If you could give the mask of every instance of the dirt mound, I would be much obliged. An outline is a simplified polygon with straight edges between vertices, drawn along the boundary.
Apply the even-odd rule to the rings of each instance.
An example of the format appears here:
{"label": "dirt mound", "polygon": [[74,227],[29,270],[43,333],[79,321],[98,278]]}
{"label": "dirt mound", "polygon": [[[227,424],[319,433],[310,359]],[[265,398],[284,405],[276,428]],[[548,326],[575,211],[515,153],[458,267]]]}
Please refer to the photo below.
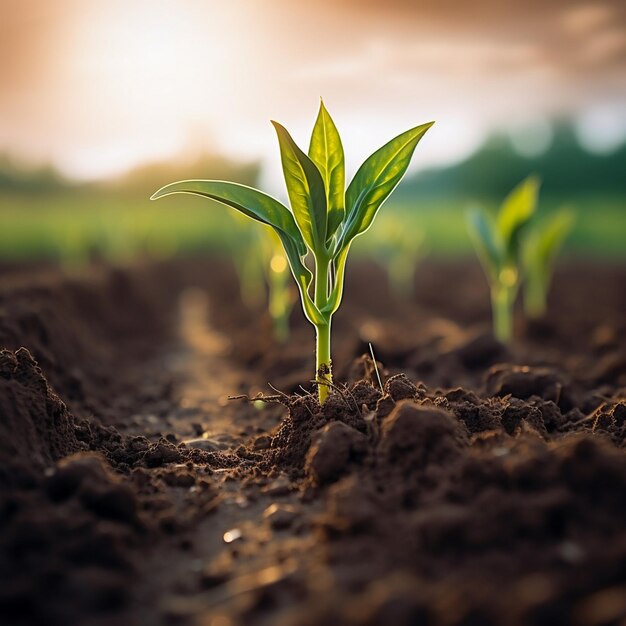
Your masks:
{"label": "dirt mound", "polygon": [[[82,413],[96,413],[101,419],[115,420],[115,412],[112,400],[117,396],[125,395],[133,375],[127,364],[154,353],[156,345],[170,336],[176,309],[176,293],[181,287],[170,273],[140,267],[130,271],[100,268],[85,276],[69,278],[53,270],[33,276],[31,281],[10,276],[0,277],[0,347],[15,351],[22,347],[28,349],[44,372],[47,379],[71,410]],[[172,280],[168,294],[167,280]],[[112,393],[114,386],[118,393]]]}
{"label": "dirt mound", "polygon": [[[417,278],[419,303],[393,303],[379,270],[355,267],[348,281],[353,287],[335,327],[336,387],[322,407],[305,386],[312,368],[310,328],[300,319],[288,349],[277,349],[263,332],[267,320],[240,307],[231,271],[217,271],[213,260],[194,260],[120,272],[101,268],[82,279],[37,274],[31,281],[0,279],[0,388],[0,615],[10,624],[167,624],[394,625],[458,626],[462,624],[610,626],[626,617],[626,488],[624,363],[626,328],[623,268],[608,268],[600,274],[576,267],[559,275],[546,321],[516,328],[518,343],[504,349],[488,332],[488,295],[475,287],[482,274],[470,264],[426,266]],[[275,405],[227,401],[225,395],[252,394],[269,382],[278,388]],[[177,317],[177,297],[190,283],[207,290],[180,304],[207,304]],[[373,342],[379,362],[360,354]],[[176,325],[192,318],[193,326],[178,334]]]}
{"label": "dirt mound", "polygon": [[266,465],[290,472],[292,476],[302,475],[302,470],[313,439],[317,437],[317,455],[332,456],[335,451],[345,451],[349,440],[366,431],[367,425],[361,413],[361,407],[369,403],[373,406],[381,394],[366,381],[361,381],[349,388],[341,389],[331,395],[321,407],[314,395],[286,397],[282,399],[290,411],[272,438],[270,448],[266,455]]}
{"label": "dirt mound", "polygon": [[[625,402],[619,399],[599,403],[597,390],[574,385],[552,367],[501,365],[488,369],[480,393],[466,389],[436,389],[413,383],[404,375],[389,377],[382,392],[364,380],[333,394],[322,408],[310,397],[290,399],[289,414],[281,424],[267,453],[277,471],[295,467],[303,498],[323,501],[322,511],[312,522],[323,546],[323,561],[334,579],[323,595],[313,594],[285,624],[407,625],[417,623],[444,625],[475,623],[511,624],[574,623],[605,624],[597,617],[607,610],[610,592],[619,595],[626,585],[622,565],[626,556],[626,458],[617,446],[623,445]],[[258,619],[263,612],[250,611],[240,614],[242,621]],[[611,614],[622,615],[626,605],[618,602]],[[365,357],[360,358],[352,369],[364,371]],[[585,417],[580,408],[597,407]]]}
{"label": "dirt mound", "polygon": [[101,456],[82,453],[66,458],[48,470],[41,489],[13,491],[3,499],[0,511],[0,570],[2,574],[0,588],[0,611],[10,624],[61,624],[69,621],[77,623],[85,612],[105,613],[116,610],[128,602],[127,585],[133,570],[128,550],[141,540],[143,527],[138,518],[136,497],[133,491],[108,469]]}
{"label": "dirt mound", "polygon": [[23,348],[14,353],[4,349],[0,353],[0,485],[7,487],[30,483],[55,461],[82,448],[87,448],[76,437],[74,419],[69,414],[65,405],[49,386],[40,369],[28,351]]}
{"label": "dirt mound", "polygon": [[[381,428],[358,440],[358,455],[315,482],[319,485],[333,483],[324,493],[325,511],[318,528],[324,532],[327,562],[339,581],[321,603],[317,597],[292,623],[391,624],[446,624],[475,623],[516,624],[541,623],[545,614],[558,623],[575,623],[580,610],[595,614],[603,603],[594,593],[625,583],[620,563],[626,558],[626,457],[606,439],[581,432],[548,436],[531,425],[542,413],[530,411],[513,431],[507,423],[507,408],[495,397],[485,401],[470,395],[477,408],[489,401],[496,406],[489,427],[471,436],[463,420],[454,416],[455,404],[433,393],[428,400],[400,400],[389,413],[376,416]],[[336,421],[338,457],[347,458],[352,439]],[[309,463],[306,468],[316,480],[319,470]],[[466,394],[461,415],[467,415],[470,400]],[[320,443],[313,443],[309,454],[315,457]],[[449,410],[434,406],[440,398]],[[327,425],[321,435],[332,432]]]}
{"label": "dirt mound", "polygon": [[[137,569],[136,553],[159,537],[187,527],[198,515],[210,513],[219,499],[209,478],[210,467],[233,465],[218,454],[189,449],[163,437],[129,436],[101,422],[129,413],[127,379],[138,380],[143,371],[134,369],[155,353],[155,340],[168,341],[177,301],[166,291],[152,291],[155,275],[112,271],[85,280],[64,280],[56,273],[41,275],[39,286],[5,283],[0,291],[0,346],[28,348],[0,350],[0,614],[11,624],[55,624],[82,623],[86,614],[105,616],[122,609],[130,601],[129,588]],[[153,396],[146,394],[147,381],[138,400],[146,406],[168,395]],[[184,462],[206,467],[206,472],[190,472]],[[58,388],[72,406],[72,412],[56,392]],[[173,294],[183,287],[172,276]]]}

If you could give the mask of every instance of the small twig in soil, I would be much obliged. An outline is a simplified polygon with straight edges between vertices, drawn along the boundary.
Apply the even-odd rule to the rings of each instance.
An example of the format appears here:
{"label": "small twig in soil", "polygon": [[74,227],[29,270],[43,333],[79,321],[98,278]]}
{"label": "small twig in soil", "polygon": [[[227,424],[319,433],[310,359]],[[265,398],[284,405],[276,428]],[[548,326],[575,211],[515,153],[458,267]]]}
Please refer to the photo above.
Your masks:
{"label": "small twig in soil", "polygon": [[[360,411],[357,404],[356,400],[350,391],[346,388],[343,389],[326,379],[322,380],[315,380],[309,381],[317,385],[321,384],[325,385],[337,392],[340,396],[346,405],[349,410],[353,410],[360,415]],[[349,395],[354,403],[354,407],[351,407],[350,404],[346,398],[346,393]]]}
{"label": "small twig in soil", "polygon": [[284,404],[286,398],[289,398],[283,394],[281,395],[275,395],[269,396],[259,392],[254,397],[250,397],[248,394],[244,394],[233,396],[228,396],[228,400],[244,400],[248,402],[254,402],[259,401],[267,403],[277,403]]}
{"label": "small twig in soil", "polygon": [[384,394],[384,390],[382,382],[378,368],[377,363],[374,352],[373,347],[371,342],[368,342],[369,347],[374,367],[380,388],[382,393]]}
{"label": "small twig in soil", "polygon": [[345,393],[349,395],[353,402],[355,407],[355,411],[361,416],[363,415],[362,410],[359,408],[358,403],[356,399],[353,394],[347,386],[345,386],[344,389]]}
{"label": "small twig in soil", "polygon": [[281,396],[285,398],[286,398],[290,397],[286,393],[281,391],[274,386],[270,383],[269,382],[267,383],[270,388],[271,389]]}

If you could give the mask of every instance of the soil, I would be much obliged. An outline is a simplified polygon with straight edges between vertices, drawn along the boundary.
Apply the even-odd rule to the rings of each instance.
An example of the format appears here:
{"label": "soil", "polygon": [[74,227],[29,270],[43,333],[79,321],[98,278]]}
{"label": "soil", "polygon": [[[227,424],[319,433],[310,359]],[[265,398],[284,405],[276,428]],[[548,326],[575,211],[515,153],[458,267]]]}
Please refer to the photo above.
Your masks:
{"label": "soil", "polygon": [[[221,260],[204,258],[135,265],[125,269],[95,266],[73,275],[51,267],[2,267],[0,282],[0,623],[9,625],[182,626],[453,625],[554,625],[607,626],[626,623],[626,266],[570,263],[558,269],[547,318],[527,325],[518,315],[515,344],[506,349],[490,335],[487,288],[479,268],[471,262],[430,262],[419,265],[412,299],[393,297],[381,268],[363,262],[350,267],[344,304],[334,323],[335,388],[322,408],[311,393],[313,333],[297,310],[292,316],[293,336],[286,346],[273,343],[265,314],[242,306],[232,268]],[[367,356],[372,342],[378,363]]]}

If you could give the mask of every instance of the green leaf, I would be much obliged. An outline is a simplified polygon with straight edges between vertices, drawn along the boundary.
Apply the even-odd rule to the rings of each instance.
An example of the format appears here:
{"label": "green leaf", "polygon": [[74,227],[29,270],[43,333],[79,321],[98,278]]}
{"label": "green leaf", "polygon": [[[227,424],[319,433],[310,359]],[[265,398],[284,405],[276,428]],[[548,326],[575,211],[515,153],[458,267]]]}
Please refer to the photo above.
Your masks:
{"label": "green leaf", "polygon": [[329,296],[327,304],[321,311],[322,315],[332,316],[339,308],[343,296],[344,286],[345,271],[348,254],[352,243],[348,242],[344,247],[340,249],[336,257],[333,262],[334,268],[334,285]]}
{"label": "green leaf", "polygon": [[431,122],[414,128],[396,137],[375,152],[362,164],[350,184],[346,192],[346,220],[340,247],[344,246],[370,227],[382,203],[386,200],[405,174],[416,146],[425,133],[435,122]]}
{"label": "green leaf", "polygon": [[470,209],[466,215],[469,234],[472,241],[485,270],[491,281],[496,280],[500,271],[503,260],[503,254],[502,245],[499,239],[494,222],[489,214],[479,209]]}
{"label": "green leaf", "polygon": [[326,237],[327,244],[343,220],[345,211],[344,206],[345,170],[343,146],[337,129],[322,100],[312,134],[309,149],[309,156],[319,169],[325,186],[328,211],[328,221]]}
{"label": "green leaf", "polygon": [[309,297],[308,292],[312,279],[312,272],[304,265],[303,258],[307,253],[307,249],[291,211],[277,200],[258,190],[240,184],[221,181],[205,180],[187,180],[169,184],[157,191],[150,199],[154,200],[172,194],[181,193],[197,195],[211,199],[236,209],[251,218],[274,228],[282,243],[293,275],[300,289],[304,311],[309,320],[315,322],[321,315]]}
{"label": "green leaf", "polygon": [[526,248],[526,252],[527,264],[534,264],[545,271],[549,271],[551,265],[558,252],[572,228],[575,221],[575,213],[567,209],[561,209],[537,225],[527,239]]}
{"label": "green leaf", "polygon": [[299,289],[304,313],[308,320],[314,324],[322,323],[323,319],[319,310],[315,305],[309,294],[309,290],[313,277],[311,271],[305,266],[301,255],[300,255],[295,242],[291,237],[281,232],[276,231],[281,240],[292,273]]}
{"label": "green leaf", "polygon": [[151,196],[152,201],[176,193],[193,194],[211,199],[236,209],[249,217],[262,223],[274,227],[280,236],[281,232],[292,238],[300,255],[306,255],[306,247],[292,215],[288,208],[272,197],[256,189],[240,184],[222,181],[208,180],[187,180],[172,183],[161,188]]}
{"label": "green leaf", "polygon": [[297,146],[288,132],[283,126],[276,122],[272,121],[277,133],[280,147],[281,158],[285,180],[293,214],[305,241],[312,251],[319,252],[325,249],[327,226],[327,202],[323,179],[315,163]]}
{"label": "green leaf", "polygon": [[516,256],[520,231],[528,222],[535,212],[537,204],[540,180],[537,176],[529,176],[511,191],[502,204],[497,221],[497,228],[506,250],[510,257]]}

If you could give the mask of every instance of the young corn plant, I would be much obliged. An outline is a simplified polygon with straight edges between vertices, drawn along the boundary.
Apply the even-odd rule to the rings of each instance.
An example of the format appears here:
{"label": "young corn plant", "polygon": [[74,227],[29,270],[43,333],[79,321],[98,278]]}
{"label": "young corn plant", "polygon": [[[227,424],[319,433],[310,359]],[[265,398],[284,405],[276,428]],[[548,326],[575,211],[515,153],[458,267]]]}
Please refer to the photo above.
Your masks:
{"label": "young corn plant", "polygon": [[552,277],[554,261],[575,222],[575,215],[573,211],[566,209],[561,209],[548,218],[537,223],[525,239],[523,247],[524,277],[523,293],[525,314],[530,318],[538,319],[544,315],[547,309],[547,297]]}
{"label": "young corn plant", "polygon": [[427,253],[424,233],[408,228],[401,219],[394,217],[393,219],[379,220],[376,231],[373,254],[385,268],[393,295],[399,300],[409,301],[414,295],[414,286],[415,268]]}
{"label": "young corn plant", "polygon": [[295,295],[291,288],[289,265],[280,240],[274,231],[268,228],[256,229],[248,218],[239,212],[231,212],[233,225],[237,232],[234,264],[239,283],[241,300],[251,311],[256,311],[267,302],[267,307],[271,319],[274,338],[280,343],[285,343],[289,337],[289,317],[293,307]]}
{"label": "young corn plant", "polygon": [[297,297],[293,290],[289,275],[289,264],[284,252],[281,241],[272,229],[267,229],[259,241],[268,293],[268,311],[271,317],[274,338],[279,343],[287,343],[290,334],[289,318]]}
{"label": "young corn plant", "polygon": [[433,122],[415,127],[394,138],[365,160],[345,190],[344,152],[338,131],[322,101],[310,140],[308,154],[299,148],[285,128],[277,122],[273,122],[278,138],[283,169],[291,210],[274,198],[256,189],[235,183],[215,180],[191,180],[176,182],[163,187],[153,195],[152,200],[176,193],[191,193],[215,200],[233,208],[253,219],[272,227],[280,239],[290,268],[299,290],[304,314],[316,329],[316,379],[320,404],[324,402],[332,385],[331,330],[332,317],[339,307],[342,299],[346,262],[352,242],[370,228],[381,206],[404,176],[417,145]]}
{"label": "young corn plant", "polygon": [[232,225],[236,235],[236,248],[237,252],[234,256],[234,267],[237,275],[241,300],[246,307],[252,311],[257,311],[265,304],[265,291],[263,283],[264,271],[263,244],[259,233],[252,227],[252,223],[240,213],[232,212]]}
{"label": "young corn plant", "polygon": [[251,221],[244,214],[232,211],[231,215],[233,229],[237,232],[234,243],[234,265],[239,284],[241,301],[250,311],[257,311],[266,304],[271,318],[273,335],[277,342],[284,343],[289,339],[289,317],[293,307],[295,295],[292,290],[289,267],[280,240],[273,230],[268,228],[256,229]]}
{"label": "young corn plant", "polygon": [[490,284],[494,336],[502,342],[508,344],[512,340],[513,322],[513,307],[519,288],[523,271],[522,262],[522,232],[535,213],[540,182],[536,176],[530,176],[513,189],[502,204],[496,219],[484,210],[476,209],[471,210],[466,214],[469,232]]}

